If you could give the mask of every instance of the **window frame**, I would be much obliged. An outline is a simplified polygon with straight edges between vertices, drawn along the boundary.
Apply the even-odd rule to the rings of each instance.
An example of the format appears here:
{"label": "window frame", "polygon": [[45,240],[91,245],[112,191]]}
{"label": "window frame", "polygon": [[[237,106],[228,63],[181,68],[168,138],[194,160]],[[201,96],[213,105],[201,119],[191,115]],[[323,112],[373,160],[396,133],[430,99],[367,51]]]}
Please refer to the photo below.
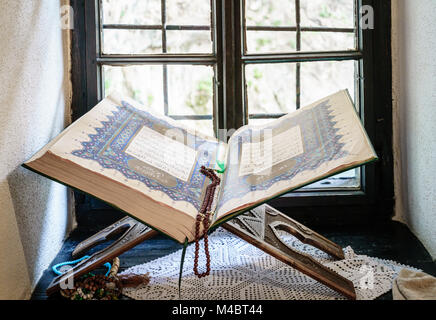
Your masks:
{"label": "window frame", "polygon": [[[390,0],[358,0],[361,5],[369,5],[374,8],[375,30],[360,30],[358,52],[349,51],[276,54],[248,54],[244,56],[242,42],[244,30],[242,20],[243,0],[211,0],[217,13],[214,22],[213,35],[216,40],[214,44],[215,54],[180,54],[158,55],[108,55],[98,56],[100,39],[100,14],[97,9],[100,0],[71,0],[75,15],[75,27],[72,31],[72,81],[73,85],[72,116],[74,121],[98,103],[102,93],[101,82],[102,75],[100,67],[102,63],[120,65],[127,61],[131,63],[206,64],[216,64],[214,84],[214,128],[238,128],[246,122],[246,94],[244,88],[244,64],[263,61],[278,62],[297,62],[327,60],[360,59],[362,93],[358,96],[362,121],[381,161],[365,166],[361,173],[361,190],[340,191],[336,190],[314,191],[297,191],[273,200],[269,203],[303,222],[315,221],[322,224],[337,223],[345,224],[368,221],[373,218],[384,219],[392,216],[394,207],[392,143],[392,107],[390,30],[391,24]],[[76,194],[77,210],[81,212],[92,209],[82,194]]]}

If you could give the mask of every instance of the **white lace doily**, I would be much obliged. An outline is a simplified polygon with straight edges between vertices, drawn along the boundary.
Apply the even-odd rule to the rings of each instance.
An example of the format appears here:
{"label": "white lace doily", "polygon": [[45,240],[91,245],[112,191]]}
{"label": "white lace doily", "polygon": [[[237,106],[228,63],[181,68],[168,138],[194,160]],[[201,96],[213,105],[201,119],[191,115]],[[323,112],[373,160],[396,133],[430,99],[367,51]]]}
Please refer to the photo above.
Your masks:
{"label": "white lace doily", "polygon": [[[193,300],[221,300],[225,299],[234,300],[258,299],[269,300],[324,300],[347,299],[340,294],[265,253],[259,249],[219,227],[209,238],[209,245],[211,260],[211,274],[207,277],[199,279],[193,274],[194,245],[190,245],[187,249],[184,265],[180,299]],[[304,244],[292,236],[284,233],[280,236],[296,250],[309,254],[326,266],[353,282],[355,287],[358,300],[371,300],[391,290],[393,280],[402,268],[416,269],[391,261],[355,254],[351,247],[344,248],[345,260],[335,261],[327,254],[309,245]],[[122,273],[144,274],[148,272],[151,278],[150,284],[135,289],[127,288],[122,292],[128,297],[139,300],[166,300],[179,299],[178,284],[179,270],[182,250],[147,263],[129,268]],[[205,266],[201,255],[198,266]]]}

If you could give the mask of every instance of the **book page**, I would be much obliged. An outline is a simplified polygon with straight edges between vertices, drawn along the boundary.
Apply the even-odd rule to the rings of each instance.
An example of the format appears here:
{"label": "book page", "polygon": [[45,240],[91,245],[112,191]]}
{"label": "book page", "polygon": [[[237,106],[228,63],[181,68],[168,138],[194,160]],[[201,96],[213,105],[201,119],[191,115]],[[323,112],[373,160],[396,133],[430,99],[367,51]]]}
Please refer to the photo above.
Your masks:
{"label": "book page", "polygon": [[186,182],[188,179],[195,164],[197,155],[197,151],[181,142],[172,139],[167,136],[162,134],[147,127],[142,127],[136,135],[131,141],[126,149],[125,153],[134,157],[181,180]]}
{"label": "book page", "polygon": [[264,135],[266,136],[263,141],[247,143],[242,144],[241,156],[239,168],[239,177],[251,174],[256,174],[273,168],[274,165],[290,159],[303,153],[303,143],[301,135],[301,131],[299,126],[296,126],[274,136],[273,137],[271,129],[269,133],[265,130]]}
{"label": "book page", "polygon": [[245,126],[234,133],[228,144],[228,160],[227,169],[223,178],[224,186],[220,196],[218,208],[218,219],[224,216],[250,206],[261,203],[287,192],[294,190],[337,173],[344,171],[373,160],[377,157],[363,127],[348,93],[344,90],[281,118],[262,126]]}

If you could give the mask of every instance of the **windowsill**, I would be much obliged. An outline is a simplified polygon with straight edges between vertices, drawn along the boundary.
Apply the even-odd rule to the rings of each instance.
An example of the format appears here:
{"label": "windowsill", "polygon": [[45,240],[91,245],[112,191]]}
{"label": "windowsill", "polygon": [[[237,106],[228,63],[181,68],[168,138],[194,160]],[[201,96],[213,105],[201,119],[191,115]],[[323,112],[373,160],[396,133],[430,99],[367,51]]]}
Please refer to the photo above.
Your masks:
{"label": "windowsill", "polygon": [[[346,228],[336,227],[325,227],[314,230],[343,247],[351,246],[356,253],[384,259],[392,260],[421,269],[425,272],[436,276],[436,265],[429,254],[418,240],[404,224],[389,221],[385,223]],[[183,246],[168,238],[160,235],[140,244],[121,256],[122,270],[140,264],[165,256],[179,250]],[[90,217],[88,223],[80,225],[65,242],[62,249],[51,265],[61,262],[71,260],[71,253],[79,242],[85,239],[116,220],[100,225]],[[45,300],[49,298],[44,293],[54,276],[50,267],[44,273],[32,296],[32,300]],[[392,293],[390,292],[378,298],[380,300],[392,300]],[[103,244],[93,248],[92,253],[100,250],[108,245]],[[50,298],[51,299],[61,299],[58,295]],[[119,218],[112,216],[113,220]]]}

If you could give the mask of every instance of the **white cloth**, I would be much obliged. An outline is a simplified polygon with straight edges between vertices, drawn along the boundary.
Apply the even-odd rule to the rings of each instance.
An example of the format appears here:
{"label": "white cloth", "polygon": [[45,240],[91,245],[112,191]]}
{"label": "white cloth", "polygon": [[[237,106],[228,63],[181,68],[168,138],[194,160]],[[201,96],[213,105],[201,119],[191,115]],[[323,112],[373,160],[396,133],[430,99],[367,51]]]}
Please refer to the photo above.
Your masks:
{"label": "white cloth", "polygon": [[[199,279],[193,273],[194,245],[190,245],[187,249],[183,271],[181,294],[180,298],[188,300],[220,300],[224,299],[237,300],[253,299],[278,300],[324,300],[347,299],[340,294],[265,253],[259,249],[219,227],[209,238],[209,245],[211,260],[211,276]],[[345,248],[345,260],[336,261],[327,254],[309,245],[304,244],[294,237],[285,233],[280,234],[285,241],[298,251],[309,254],[325,265],[354,283],[358,300],[371,300],[391,290],[393,280],[402,268],[416,269],[390,261],[355,254],[351,247]],[[151,281],[147,286],[125,289],[123,293],[128,297],[139,300],[166,300],[179,299],[178,288],[178,280],[181,257],[181,250],[174,253],[147,263],[132,267],[122,272],[139,274],[150,273]],[[199,260],[199,266],[204,267],[204,260],[202,255]]]}
{"label": "white cloth", "polygon": [[432,276],[422,272],[418,272],[406,269],[400,271],[398,276],[393,283],[393,296],[394,300],[436,300],[436,278]]}

